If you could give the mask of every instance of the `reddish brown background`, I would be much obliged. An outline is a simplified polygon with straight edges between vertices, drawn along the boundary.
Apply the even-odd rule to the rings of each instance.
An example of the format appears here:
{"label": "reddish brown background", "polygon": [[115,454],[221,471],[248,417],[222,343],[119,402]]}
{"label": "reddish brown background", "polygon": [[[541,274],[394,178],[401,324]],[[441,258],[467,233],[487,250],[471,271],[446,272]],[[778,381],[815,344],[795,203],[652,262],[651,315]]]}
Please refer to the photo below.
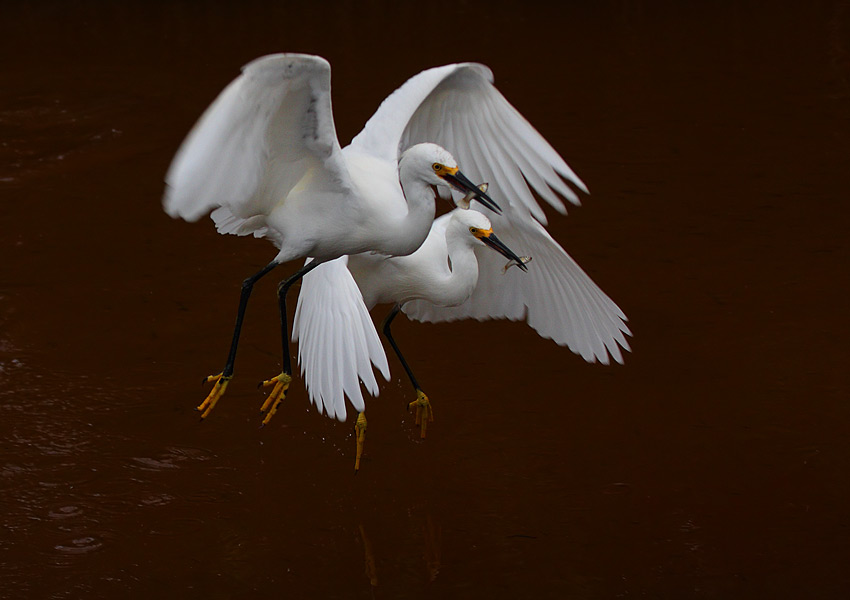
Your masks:
{"label": "reddish brown background", "polygon": [[[5,598],[616,598],[845,598],[850,593],[848,489],[850,410],[848,403],[847,173],[850,161],[850,2],[802,2],[575,2],[555,9],[529,2],[396,3],[366,0],[308,7],[302,2],[5,2],[0,27],[0,378],[0,595]],[[300,380],[271,426],[259,431],[257,381],[280,371],[273,282],[262,281],[252,300],[234,382],[214,415],[201,426],[193,409],[204,395],[198,380],[222,367],[241,279],[267,262],[275,252],[267,242],[218,236],[208,219],[194,225],[171,220],[161,211],[162,177],[178,144],[203,109],[246,61],[273,51],[318,52],[333,63],[335,117],[341,141],[349,141],[385,96],[414,72],[448,62],[477,59],[493,68],[500,89],[560,151],[593,191],[581,208],[552,219],[552,232],[628,314],[635,338],[625,366],[590,365],[517,323],[469,323],[433,326],[398,321],[397,334],[435,403],[437,419],[425,444],[418,441],[405,406],[411,394],[394,359],[394,379],[370,405],[369,438],[362,473],[354,478],[352,423],[332,423],[309,406]]]}

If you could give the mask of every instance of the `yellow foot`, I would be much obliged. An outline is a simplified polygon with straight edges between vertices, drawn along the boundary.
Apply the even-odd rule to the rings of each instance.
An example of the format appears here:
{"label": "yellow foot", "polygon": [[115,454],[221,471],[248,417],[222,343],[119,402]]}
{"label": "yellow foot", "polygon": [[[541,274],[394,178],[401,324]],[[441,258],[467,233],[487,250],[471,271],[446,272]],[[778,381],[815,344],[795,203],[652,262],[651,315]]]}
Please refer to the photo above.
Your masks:
{"label": "yellow foot", "polygon": [[366,434],[367,422],[365,415],[365,412],[360,412],[355,423],[356,450],[355,469],[355,473],[359,470],[361,458],[365,441]]}
{"label": "yellow foot", "polygon": [[202,412],[201,419],[204,419],[208,416],[224,393],[230,380],[233,377],[225,377],[221,374],[208,376],[205,380],[205,383],[216,382],[206,399],[195,409]]}
{"label": "yellow foot", "polygon": [[261,382],[263,388],[274,386],[261,408],[261,412],[267,413],[262,423],[264,425],[268,424],[272,417],[276,412],[281,401],[285,399],[287,391],[292,380],[291,374],[282,373],[271,379]]}
{"label": "yellow foot", "polygon": [[425,439],[426,435],[427,422],[434,422],[433,410],[428,397],[421,390],[417,390],[417,399],[409,404],[409,410],[415,407],[416,411],[415,423],[421,426],[421,439]]}

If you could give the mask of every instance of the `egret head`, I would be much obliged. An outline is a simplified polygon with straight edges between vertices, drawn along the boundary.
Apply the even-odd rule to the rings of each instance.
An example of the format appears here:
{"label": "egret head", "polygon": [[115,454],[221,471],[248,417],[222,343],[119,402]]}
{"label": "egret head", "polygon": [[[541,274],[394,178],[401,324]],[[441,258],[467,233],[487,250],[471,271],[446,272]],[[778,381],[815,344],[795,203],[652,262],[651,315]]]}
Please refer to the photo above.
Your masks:
{"label": "egret head", "polygon": [[515,261],[521,270],[528,271],[524,262],[494,234],[490,221],[486,216],[479,212],[474,210],[456,209],[452,215],[452,228],[460,234],[473,245],[485,245],[498,252],[510,260]]}
{"label": "egret head", "polygon": [[410,169],[428,184],[438,186],[448,186],[464,193],[472,193],[475,199],[494,212],[501,213],[501,208],[483,191],[478,188],[464,175],[460,171],[456,161],[449,152],[437,144],[429,143],[421,143],[413,146],[403,153],[399,162],[400,169]]}

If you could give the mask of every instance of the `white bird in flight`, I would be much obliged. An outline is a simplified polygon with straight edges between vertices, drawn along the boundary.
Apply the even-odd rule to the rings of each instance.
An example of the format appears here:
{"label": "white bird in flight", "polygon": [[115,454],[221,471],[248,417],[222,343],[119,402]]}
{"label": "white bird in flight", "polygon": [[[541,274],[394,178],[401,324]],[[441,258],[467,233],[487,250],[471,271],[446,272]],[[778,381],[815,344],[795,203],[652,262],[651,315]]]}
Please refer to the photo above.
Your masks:
{"label": "white bird in flight", "polygon": [[[418,399],[409,404],[417,410],[416,420],[424,439],[428,420],[433,420],[431,404],[393,338],[389,326],[400,310],[413,320],[435,322],[471,318],[524,320],[542,336],[566,346],[589,362],[623,362],[622,349],[628,350],[626,316],[535,219],[519,219],[512,208],[506,207],[504,214],[487,217],[475,210],[457,209],[436,219],[424,244],[410,256],[394,257],[360,254],[327,262],[305,277],[298,300],[292,337],[299,340],[299,360],[312,402],[329,414],[345,420],[345,395],[360,412],[357,423],[357,469],[363,445],[364,406],[358,379],[373,376],[369,364],[385,364],[383,349],[365,343],[374,329],[364,310],[386,302],[394,305],[383,323],[383,331],[407,373]],[[497,250],[512,260],[506,265],[500,264],[498,256],[471,241],[494,239],[489,221],[500,224]],[[507,246],[529,252],[535,260],[529,269]],[[346,295],[330,292],[340,289],[350,290]],[[515,265],[526,272],[509,269]]]}
{"label": "white bird in flight", "polygon": [[[205,419],[224,392],[232,376],[240,332],[249,296],[256,281],[284,262],[308,256],[314,259],[280,284],[278,290],[283,340],[283,373],[265,383],[274,385],[267,420],[273,413],[292,381],[284,298],[290,285],[324,261],[348,254],[373,251],[389,255],[406,255],[416,250],[426,238],[435,214],[435,187],[475,192],[476,199],[494,211],[500,208],[460,172],[451,153],[428,140],[410,144],[408,129],[419,125],[418,111],[448,77],[450,71],[420,79],[383,103],[358,137],[342,150],[336,136],[331,107],[329,63],[320,57],[296,54],[279,54],[256,59],[223,91],[201,117],[179,149],[167,173],[164,206],[169,215],[194,221],[211,211],[219,232],[269,238],[280,250],[268,265],[244,281],[229,355],[221,373],[206,378],[216,384],[199,408]],[[452,95],[451,84],[442,90]]]}

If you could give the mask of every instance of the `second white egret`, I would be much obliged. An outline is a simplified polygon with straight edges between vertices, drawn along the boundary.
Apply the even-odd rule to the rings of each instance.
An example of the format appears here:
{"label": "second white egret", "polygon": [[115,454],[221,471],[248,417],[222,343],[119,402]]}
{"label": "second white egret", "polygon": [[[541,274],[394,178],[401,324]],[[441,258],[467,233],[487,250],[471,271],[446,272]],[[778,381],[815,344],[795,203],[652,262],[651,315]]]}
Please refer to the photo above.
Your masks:
{"label": "second white egret", "polygon": [[[428,422],[433,420],[432,406],[391,333],[391,323],[403,306],[414,300],[423,300],[439,306],[457,306],[470,298],[478,280],[479,270],[474,248],[487,246],[504,256],[523,270],[527,269],[523,261],[496,236],[487,217],[476,211],[459,208],[435,221],[427,238],[417,251],[407,256],[391,257],[367,253],[344,257],[326,263],[304,281],[298,303],[293,331],[296,338],[300,339],[299,356],[311,356],[302,366],[308,370],[307,388],[313,393],[318,389],[336,392],[341,403],[342,389],[329,390],[328,385],[315,381],[325,379],[329,371],[346,371],[359,360],[357,356],[346,356],[340,352],[346,345],[337,343],[340,337],[350,337],[357,334],[346,327],[357,320],[350,317],[361,305],[355,295],[347,303],[338,295],[323,294],[324,289],[344,288],[352,275],[362,294],[366,309],[370,310],[378,303],[394,303],[393,307],[383,324],[382,329],[413,385],[417,399],[409,404],[416,409],[416,419],[424,439]],[[366,423],[365,412],[361,412],[355,426],[357,437],[357,471],[362,450]],[[331,315],[343,316],[341,321],[335,321]]]}
{"label": "second white egret", "polygon": [[[325,263],[304,279],[293,324],[293,337],[299,340],[299,359],[311,399],[330,414],[338,412],[346,394],[351,398],[359,394],[358,369],[377,361],[384,353],[364,356],[363,302],[368,309],[384,302],[394,305],[381,327],[416,390],[417,421],[423,438],[433,409],[391,334],[390,325],[400,310],[413,320],[436,322],[469,318],[525,320],[542,336],[569,347],[589,362],[623,362],[621,349],[630,350],[625,335],[631,335],[623,312],[592,280],[540,224],[533,220],[511,219],[512,210],[506,208],[505,215],[490,218],[499,225],[496,249],[511,261],[506,265],[474,239],[493,246],[494,233],[488,218],[474,209],[457,209],[436,219],[425,242],[414,254],[402,257],[385,257],[368,254],[344,257]],[[355,292],[342,296],[327,291],[356,287],[362,293],[363,303]],[[528,268],[526,262],[505,245],[531,255],[533,262]],[[358,455],[362,448],[362,437],[358,431]]]}

